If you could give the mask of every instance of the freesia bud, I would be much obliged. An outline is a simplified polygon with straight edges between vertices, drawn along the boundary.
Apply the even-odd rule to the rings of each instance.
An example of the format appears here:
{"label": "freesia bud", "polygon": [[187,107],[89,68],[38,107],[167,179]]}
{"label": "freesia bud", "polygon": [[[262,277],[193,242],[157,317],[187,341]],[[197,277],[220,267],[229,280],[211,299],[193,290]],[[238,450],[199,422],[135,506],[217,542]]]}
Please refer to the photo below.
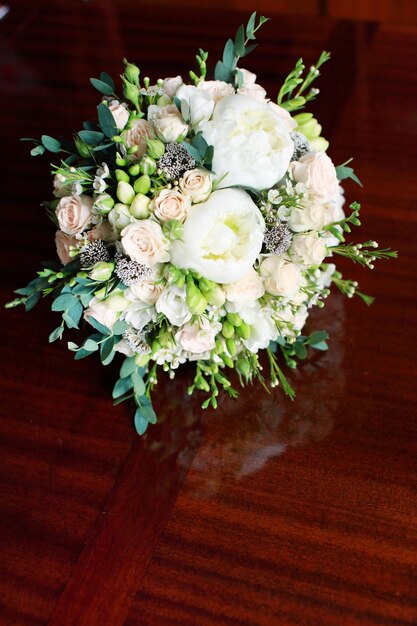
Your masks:
{"label": "freesia bud", "polygon": [[192,314],[197,315],[201,315],[205,309],[207,305],[207,301],[200,290],[195,284],[191,278],[187,280],[186,293],[186,301],[189,308]]}
{"label": "freesia bud", "polygon": [[120,231],[131,223],[132,223],[133,219],[128,206],[121,203],[117,203],[110,211],[108,215],[108,218],[111,225],[116,231]]}
{"label": "freesia bud", "polygon": [[102,261],[104,262],[99,262],[94,265],[89,275],[92,279],[97,281],[102,282],[109,280],[112,274],[114,267],[114,262],[106,262]]}
{"label": "freesia bud", "polygon": [[[151,185],[151,181],[150,177],[146,174],[144,174],[138,178],[135,182],[133,186],[134,190],[136,193],[147,194],[149,190]],[[138,168],[139,171],[139,164],[136,164]]]}
{"label": "freesia bud", "polygon": [[207,300],[211,305],[220,306],[224,304],[226,298],[223,289],[219,285],[214,282],[204,278],[199,280],[199,287]]}
{"label": "freesia bud", "polygon": [[152,158],[157,160],[164,155],[165,151],[165,145],[161,140],[157,139],[148,139],[147,142],[148,149],[147,150],[147,154]]}
{"label": "freesia bud", "polygon": [[135,85],[138,85],[139,81],[140,70],[135,64],[129,63],[125,58],[123,61],[125,65],[125,67],[124,74],[129,81]]}
{"label": "freesia bud", "polygon": [[127,306],[130,302],[123,296],[123,291],[119,290],[115,290],[106,300],[106,303],[108,307],[115,311],[123,311]]}
{"label": "freesia bud", "polygon": [[157,168],[155,160],[150,157],[146,155],[141,159],[140,164],[140,171],[144,174],[151,175],[155,173]]}
{"label": "freesia bud", "polygon": [[95,208],[101,213],[103,214],[107,214],[113,207],[115,203],[113,198],[110,195],[106,194],[102,194],[98,196],[97,197],[94,204]]}
{"label": "freesia bud", "polygon": [[116,169],[115,172],[116,180],[120,182],[122,181],[129,182],[129,176],[125,171],[120,169]]}

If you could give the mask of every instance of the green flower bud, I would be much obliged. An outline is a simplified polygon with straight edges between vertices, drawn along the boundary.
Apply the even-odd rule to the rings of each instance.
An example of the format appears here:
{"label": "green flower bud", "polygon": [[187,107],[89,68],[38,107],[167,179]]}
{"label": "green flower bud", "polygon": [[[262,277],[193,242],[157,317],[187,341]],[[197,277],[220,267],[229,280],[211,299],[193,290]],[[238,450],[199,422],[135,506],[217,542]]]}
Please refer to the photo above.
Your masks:
{"label": "green flower bud", "polygon": [[294,121],[296,121],[296,122],[299,127],[306,122],[313,118],[313,114],[312,113],[304,112],[305,113],[300,113],[293,116]]}
{"label": "green flower bud", "polygon": [[138,193],[135,197],[133,201],[130,206],[130,212],[135,218],[140,219],[144,219],[148,217],[150,213],[149,208],[150,202],[150,198],[149,198],[143,194]]}
{"label": "green flower bud", "polygon": [[106,300],[106,305],[110,308],[115,311],[122,311],[128,306],[129,302],[124,296],[122,290],[115,290]]}
{"label": "green flower bud", "polygon": [[78,152],[82,157],[87,158],[91,156],[91,152],[89,147],[87,145],[82,139],[77,136],[76,136],[74,140],[75,145]]}
{"label": "green flower bud", "polygon": [[138,163],[135,163],[129,167],[129,174],[132,176],[138,176],[140,172],[140,167]]}
{"label": "green flower bud", "polygon": [[163,232],[166,237],[171,241],[182,238],[183,232],[183,224],[177,220],[173,219],[169,220],[163,224]]}
{"label": "green flower bud", "polygon": [[190,276],[187,280],[186,293],[186,302],[192,314],[197,315],[201,315],[205,310],[207,305],[207,301],[200,290],[195,284]]}
{"label": "green flower bud", "polygon": [[113,207],[115,203],[114,199],[110,195],[106,194],[100,194],[96,199],[94,205],[99,212],[103,214],[107,214]]}
{"label": "green flower bud", "polygon": [[246,322],[242,321],[241,325],[237,327],[236,326],[236,331],[237,335],[243,339],[249,339],[251,333],[251,329],[249,325]]}
{"label": "green flower bud", "polygon": [[319,137],[312,140],[310,140],[310,144],[313,150],[315,151],[326,152],[329,146],[329,142],[324,138],[323,137]]}
{"label": "green flower bud", "polygon": [[166,106],[172,104],[172,101],[170,97],[166,94],[165,94],[161,96],[160,96],[157,101],[157,105],[163,107],[161,106]]}
{"label": "green flower bud", "polygon": [[114,269],[114,262],[106,262],[102,261],[104,262],[99,262],[94,265],[89,275],[92,279],[97,281],[102,282],[109,280],[111,276]]}
{"label": "green flower bud", "polygon": [[134,104],[137,105],[139,97],[139,90],[137,86],[133,84],[126,80],[123,80],[124,84],[124,96]]}
{"label": "green flower bud", "polygon": [[141,173],[149,175],[151,175],[155,173],[157,168],[155,160],[150,157],[146,155],[141,159],[140,164],[140,169]]}
{"label": "green flower bud", "polygon": [[[140,176],[135,182],[133,186],[134,190],[136,193],[147,194],[149,191],[151,185],[151,181],[150,177],[146,174]],[[138,172],[140,169],[139,163],[134,165],[138,167]]]}
{"label": "green flower bud", "polygon": [[232,313],[228,312],[226,316],[227,320],[234,326],[237,327],[241,325],[243,320],[242,319],[237,313]]}
{"label": "green flower bud", "polygon": [[232,338],[227,338],[226,340],[226,344],[228,351],[232,357],[236,355],[237,351],[237,346],[235,340]]}
{"label": "green flower bud", "polygon": [[223,289],[216,283],[205,278],[201,278],[199,282],[199,287],[207,300],[211,304],[217,306],[222,306],[224,303],[226,298]]}
{"label": "green flower bud", "polygon": [[127,160],[123,158],[120,154],[121,153],[117,153],[115,161],[118,166],[126,166],[127,164]]}
{"label": "green flower bud", "polygon": [[161,349],[161,343],[157,340],[156,339],[152,342],[151,347],[151,354],[153,355]]}
{"label": "green flower bud", "polygon": [[135,358],[135,364],[139,366],[140,367],[145,367],[148,363],[150,359],[150,355],[149,354],[145,354],[137,353],[134,358]]}
{"label": "green flower bud", "polygon": [[222,329],[222,333],[225,338],[231,338],[234,336],[235,330],[232,324],[226,320],[223,323]]}
{"label": "green flower bud", "polygon": [[124,75],[128,80],[129,81],[135,85],[139,84],[140,69],[134,64],[130,63],[125,59],[123,61],[125,65]]}
{"label": "green flower bud", "polygon": [[116,169],[115,172],[116,180],[119,182],[123,181],[128,182],[130,181],[129,176],[125,171],[120,169]]}
{"label": "green flower bud", "polygon": [[122,203],[127,205],[131,204],[136,195],[134,189],[129,183],[121,180],[118,184],[116,193],[117,197]]}
{"label": "green flower bud", "polygon": [[147,153],[150,157],[157,160],[164,155],[165,151],[165,145],[161,140],[157,139],[147,139],[147,147],[148,145]]}
{"label": "green flower bud", "polygon": [[229,356],[225,353],[224,353],[220,355],[220,357],[227,367],[232,368],[234,367],[234,363],[231,357]]}
{"label": "green flower bud", "polygon": [[109,212],[108,217],[110,223],[113,229],[120,231],[127,226],[133,221],[128,206],[121,203],[117,203],[111,211]]}
{"label": "green flower bud", "polygon": [[239,357],[236,362],[236,368],[239,373],[245,378],[249,380],[251,376],[251,367],[248,359],[247,359],[243,357]]}

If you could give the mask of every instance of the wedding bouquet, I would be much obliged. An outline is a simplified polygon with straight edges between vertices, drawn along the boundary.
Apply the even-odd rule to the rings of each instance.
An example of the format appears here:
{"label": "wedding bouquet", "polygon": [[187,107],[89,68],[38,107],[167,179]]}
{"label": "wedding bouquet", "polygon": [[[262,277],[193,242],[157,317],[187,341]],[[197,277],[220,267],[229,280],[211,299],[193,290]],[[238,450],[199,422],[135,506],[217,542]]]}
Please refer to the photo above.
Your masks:
{"label": "wedding bouquet", "polygon": [[352,203],[345,215],[341,180],[349,177],[361,184],[348,163],[335,167],[326,152],[329,143],[321,136],[321,126],[310,112],[299,112],[319,94],[312,84],[330,55],[325,51],[308,71],[300,58],[272,101],[253,73],[242,67],[241,61],[254,47],[255,33],[267,19],[254,13],[226,44],[222,59],[215,65],[214,80],[207,80],[207,52],[200,49],[196,58],[199,71],[190,73],[190,84],[180,76],[150,82],[135,65],[124,60],[123,95],[117,94],[113,79],[105,72],[90,81],[102,96],[97,108],[97,121],[86,121],[70,142],[43,135],[31,151],[34,156],[49,152],[61,155],[60,162],[52,166],[54,199],[43,204],[57,228],[55,239],[60,264],[48,263],[9,306],[24,304],[29,311],[43,294],[53,296],[52,310],[61,313],[61,322],[49,337],[50,343],[63,337],[64,329],[77,329],[84,318],[93,332],[80,344],[67,342],[78,360],[97,352],[105,366],[120,352],[125,356],[113,392],[115,403],[132,398],[136,406],[135,427],[141,435],[157,419],[150,400],[160,366],[173,378],[179,365],[192,360],[196,372],[188,393],[200,390],[207,394],[201,407],[216,406],[220,389],[235,397],[234,379],[243,386],[257,379],[266,386],[258,352],[266,350],[271,387],[279,384],[291,398],[295,395],[281,368],[281,362],[294,369],[310,348],[327,350],[325,330],[306,335],[301,333],[312,306],[322,307],[332,284],[349,297],[358,294],[368,305],[372,299],[358,291],[356,282],[342,278],[334,263],[339,254],[372,269],[375,259],[396,256],[390,249],[379,250],[376,241],[352,244],[344,241],[352,226],[359,226],[360,204]]}

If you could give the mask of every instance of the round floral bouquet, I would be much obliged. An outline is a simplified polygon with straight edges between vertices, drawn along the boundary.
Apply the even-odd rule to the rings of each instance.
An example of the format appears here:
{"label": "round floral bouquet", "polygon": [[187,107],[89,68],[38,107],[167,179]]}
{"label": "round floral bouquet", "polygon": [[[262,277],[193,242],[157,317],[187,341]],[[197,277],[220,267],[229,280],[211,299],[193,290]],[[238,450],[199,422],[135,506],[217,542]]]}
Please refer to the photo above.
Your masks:
{"label": "round floral bouquet", "polygon": [[293,368],[306,356],[308,347],[327,350],[326,331],[301,334],[311,307],[323,305],[332,283],[349,297],[356,293],[370,304],[371,298],[357,291],[357,282],[343,279],[333,262],[339,254],[372,269],[375,259],[396,256],[389,249],[379,250],[374,240],[354,245],[345,241],[345,234],[359,224],[360,205],[352,203],[346,216],[341,180],[348,177],[360,182],[346,163],[336,168],[327,154],[328,142],[320,136],[321,127],[311,113],[299,113],[319,92],[311,86],[330,55],[324,51],[315,66],[306,71],[300,58],[280,88],[274,103],[252,73],[241,66],[241,59],[251,51],[256,31],[267,19],[254,13],[226,44],[222,60],[215,65],[214,80],[206,80],[208,54],[200,49],[197,56],[198,74],[191,70],[189,84],[180,76],[158,80],[155,84],[140,76],[139,67],[125,61],[122,97],[116,94],[113,79],[105,72],[90,82],[102,94],[97,121],[85,122],[70,142],[43,135],[31,152],[33,156],[49,151],[63,156],[53,167],[55,199],[44,204],[57,229],[55,237],[60,264],[47,264],[9,306],[24,304],[28,311],[44,295],[53,295],[52,310],[62,313],[62,321],[49,337],[50,342],[61,339],[65,328],[78,328],[82,317],[94,330],[81,344],[67,343],[77,360],[97,352],[105,366],[120,352],[125,356],[113,393],[115,403],[132,398],[136,404],[135,425],[140,435],[157,419],[150,400],[160,365],[172,378],[181,363],[195,362],[195,375],[189,393],[200,390],[207,394],[201,407],[216,407],[219,390],[237,396],[228,372],[235,371],[242,386],[256,378],[265,385],[258,354],[266,350],[272,387],[280,383],[290,397],[295,396],[278,362]]}

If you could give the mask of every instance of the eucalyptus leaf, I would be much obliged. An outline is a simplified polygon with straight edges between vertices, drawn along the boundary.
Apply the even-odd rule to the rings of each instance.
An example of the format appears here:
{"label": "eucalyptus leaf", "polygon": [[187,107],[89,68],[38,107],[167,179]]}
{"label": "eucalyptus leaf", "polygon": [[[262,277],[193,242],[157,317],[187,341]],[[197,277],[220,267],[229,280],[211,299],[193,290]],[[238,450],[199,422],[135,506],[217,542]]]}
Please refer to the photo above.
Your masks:
{"label": "eucalyptus leaf", "polygon": [[108,106],[102,103],[98,107],[98,117],[101,129],[106,137],[110,138],[114,136],[117,132],[115,122],[112,114]]}
{"label": "eucalyptus leaf", "polygon": [[142,416],[140,407],[138,408],[135,413],[134,420],[135,428],[137,432],[139,435],[143,435],[145,432],[148,426],[149,422]]}
{"label": "eucalyptus leaf", "polygon": [[114,92],[114,88],[111,86],[106,82],[102,80],[94,78],[90,78],[90,82],[95,89],[104,95],[112,95]]}
{"label": "eucalyptus leaf", "polygon": [[50,136],[46,135],[42,135],[41,138],[42,143],[45,148],[51,152],[56,153],[60,151],[61,147],[61,143],[57,140]]}

